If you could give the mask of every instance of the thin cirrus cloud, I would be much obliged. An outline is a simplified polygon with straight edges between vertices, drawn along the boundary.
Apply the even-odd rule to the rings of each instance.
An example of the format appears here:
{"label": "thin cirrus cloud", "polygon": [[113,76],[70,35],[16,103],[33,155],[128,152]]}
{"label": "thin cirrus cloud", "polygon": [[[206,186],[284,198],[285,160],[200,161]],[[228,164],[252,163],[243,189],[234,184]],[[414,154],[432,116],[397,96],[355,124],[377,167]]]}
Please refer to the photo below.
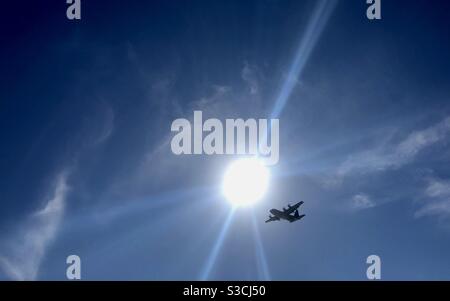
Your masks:
{"label": "thin cirrus cloud", "polygon": [[371,208],[375,206],[375,204],[367,194],[357,194],[353,196],[352,201],[352,207],[357,210],[359,210]]}
{"label": "thin cirrus cloud", "polygon": [[246,62],[245,62],[244,66],[241,72],[241,77],[244,82],[248,85],[248,88],[250,95],[254,95],[258,94],[259,90],[259,83],[257,77],[255,68],[251,66]]}
{"label": "thin cirrus cloud", "polygon": [[421,151],[438,143],[447,139],[450,133],[450,116],[440,122],[428,128],[412,132],[404,139],[396,143],[385,145],[356,154],[351,156],[340,165],[337,174],[341,176],[357,172],[363,173],[381,171],[399,168],[413,161],[417,154]]}
{"label": "thin cirrus cloud", "polygon": [[7,247],[2,249],[6,250],[6,254],[0,254],[0,271],[3,271],[5,275],[11,279],[18,280],[35,280],[38,275],[40,265],[47,249],[55,237],[57,233],[64,211],[68,191],[67,178],[67,172],[63,172],[58,175],[52,197],[48,200],[43,208],[35,212],[29,216],[21,228],[17,230],[16,235],[5,242],[1,242]]}
{"label": "thin cirrus cloud", "polygon": [[[26,218],[13,233],[13,236],[6,237],[4,240],[0,241],[0,279],[4,274],[8,278],[16,280],[34,280],[38,278],[39,269],[42,261],[48,248],[56,237],[59,228],[65,211],[69,188],[67,183],[71,168],[67,166],[55,179],[55,184],[51,195],[44,205],[42,209],[36,211]],[[93,109],[91,119],[86,120],[86,124],[81,131],[83,137],[81,150],[94,148],[102,144],[108,140],[113,133],[115,116],[113,109],[107,102],[101,101]],[[95,119],[96,123],[88,122]]]}
{"label": "thin cirrus cloud", "polygon": [[[336,173],[332,177],[325,179],[325,184],[336,188],[342,186],[345,178],[357,175],[367,175],[375,173],[382,173],[399,169],[408,165],[414,164],[416,158],[420,153],[441,143],[445,143],[449,141],[450,133],[450,116],[449,116],[427,128],[421,129],[411,132],[403,137],[403,139],[394,140],[390,139],[387,143],[383,142],[374,148],[369,149],[349,156],[343,163],[338,166]],[[420,217],[430,216],[441,218],[446,218],[450,217],[450,181],[445,179],[424,177],[426,184],[422,189],[423,193],[423,201],[419,203],[420,206],[414,215],[419,218]],[[379,203],[363,193],[358,193],[351,196],[351,208],[355,210],[368,209],[376,206]],[[417,196],[409,195],[413,199],[417,199]],[[409,192],[402,192],[401,194],[409,194]]]}
{"label": "thin cirrus cloud", "polygon": [[443,218],[450,218],[450,180],[445,180],[437,178],[430,178],[424,192],[425,199],[422,203],[422,207],[417,211],[415,215],[416,217],[431,216],[435,216]]}

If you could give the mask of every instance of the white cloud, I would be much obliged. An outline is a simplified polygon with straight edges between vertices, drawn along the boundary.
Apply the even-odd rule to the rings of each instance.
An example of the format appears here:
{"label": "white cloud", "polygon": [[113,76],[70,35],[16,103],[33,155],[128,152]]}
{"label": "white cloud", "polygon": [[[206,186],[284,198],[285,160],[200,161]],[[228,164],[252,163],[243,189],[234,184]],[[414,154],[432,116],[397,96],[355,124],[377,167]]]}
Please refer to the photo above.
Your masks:
{"label": "white cloud", "polygon": [[0,269],[4,271],[7,276],[15,280],[34,280],[37,276],[41,262],[49,245],[55,237],[63,215],[68,188],[67,183],[67,173],[63,172],[57,178],[55,188],[52,196],[43,208],[33,213],[25,222],[23,226],[19,228],[14,237],[7,241],[7,254],[0,254]]}
{"label": "white cloud", "polygon": [[448,117],[439,123],[424,130],[418,131],[412,133],[403,141],[397,146],[396,152],[406,157],[411,157],[415,155],[423,149],[446,138],[450,131],[450,117]]}
{"label": "white cloud", "polygon": [[420,151],[446,139],[450,133],[450,117],[447,117],[446,119],[428,128],[410,133],[405,139],[395,143],[381,143],[381,145],[376,147],[351,156],[338,168],[338,175],[343,176],[353,172],[358,172],[365,173],[399,168],[411,162]]}
{"label": "white cloud", "polygon": [[358,194],[352,197],[352,207],[355,209],[366,209],[371,208],[375,206],[375,203],[371,200],[369,196],[365,194]]}
{"label": "white cloud", "polygon": [[211,95],[203,97],[193,103],[194,110],[195,109],[200,109],[204,111],[210,109],[208,110],[212,110],[211,107],[215,108],[215,106],[216,106],[223,103],[224,101],[224,96],[228,95],[231,90],[231,87],[219,85],[213,85],[213,92]]}
{"label": "white cloud", "polygon": [[435,216],[447,218],[450,217],[450,180],[445,180],[434,178],[430,178],[426,187],[424,193],[427,198],[423,203],[423,207],[416,212],[416,217],[431,216]]}
{"label": "white cloud", "polygon": [[[446,117],[445,119],[427,128],[414,131],[405,136],[403,139],[393,139],[394,135],[386,135],[384,140],[380,141],[376,147],[351,155],[339,166],[335,174],[326,178],[323,182],[324,187],[337,187],[342,185],[345,181],[346,177],[354,175],[361,175],[397,169],[414,162],[419,153],[440,143],[446,143],[450,136],[450,117]],[[434,179],[427,179],[427,184],[423,191],[427,199],[415,214],[416,217],[429,216],[450,217],[450,181]],[[354,209],[370,208],[376,205],[369,197],[363,194],[357,194],[352,199],[352,205]]]}
{"label": "white cloud", "polygon": [[445,180],[431,179],[427,188],[426,189],[426,194],[430,197],[450,197],[450,180]]}
{"label": "white cloud", "polygon": [[255,95],[258,93],[259,89],[259,85],[254,67],[252,67],[246,62],[245,61],[244,67],[241,72],[241,76],[243,80],[247,83],[249,91],[251,95]]}

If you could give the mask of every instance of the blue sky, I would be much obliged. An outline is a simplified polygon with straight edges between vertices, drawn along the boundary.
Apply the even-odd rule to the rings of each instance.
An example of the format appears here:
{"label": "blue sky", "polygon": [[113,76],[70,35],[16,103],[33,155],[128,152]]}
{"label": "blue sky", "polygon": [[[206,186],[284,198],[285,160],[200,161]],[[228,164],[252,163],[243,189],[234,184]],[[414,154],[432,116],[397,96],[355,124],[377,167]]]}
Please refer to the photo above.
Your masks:
{"label": "blue sky", "polygon": [[[81,256],[83,280],[203,280],[363,280],[366,276],[366,257],[374,253],[381,257],[383,280],[450,280],[450,79],[449,4],[445,1],[382,1],[382,21],[367,21],[365,1],[319,1],[257,0],[253,1],[157,1],[125,3],[121,1],[82,1],[82,21],[67,21],[64,3],[9,3],[1,6],[5,13],[0,20],[0,141],[0,279],[64,280],[66,272],[66,257],[73,254]],[[170,123],[177,118],[192,118],[194,110],[202,110],[205,118],[268,118],[276,115],[280,120],[280,162],[271,168],[272,178],[267,196],[255,207],[232,211],[220,190],[223,173],[234,156],[175,156],[170,149]],[[298,223],[264,223],[269,209],[304,200],[302,211],[307,216]]]}

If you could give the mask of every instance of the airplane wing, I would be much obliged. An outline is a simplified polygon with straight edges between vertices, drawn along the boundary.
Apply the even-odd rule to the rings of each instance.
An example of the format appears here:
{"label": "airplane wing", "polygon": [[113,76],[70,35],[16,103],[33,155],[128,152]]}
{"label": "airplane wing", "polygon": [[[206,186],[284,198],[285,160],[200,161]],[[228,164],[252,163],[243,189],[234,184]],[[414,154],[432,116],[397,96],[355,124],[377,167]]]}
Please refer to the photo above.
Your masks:
{"label": "airplane wing", "polygon": [[280,218],[273,216],[269,216],[269,219],[264,222],[267,223],[273,221],[279,221],[280,219]]}
{"label": "airplane wing", "polygon": [[285,213],[289,215],[290,214],[296,211],[304,202],[302,201],[297,203],[293,206],[289,206],[289,208],[284,210]]}

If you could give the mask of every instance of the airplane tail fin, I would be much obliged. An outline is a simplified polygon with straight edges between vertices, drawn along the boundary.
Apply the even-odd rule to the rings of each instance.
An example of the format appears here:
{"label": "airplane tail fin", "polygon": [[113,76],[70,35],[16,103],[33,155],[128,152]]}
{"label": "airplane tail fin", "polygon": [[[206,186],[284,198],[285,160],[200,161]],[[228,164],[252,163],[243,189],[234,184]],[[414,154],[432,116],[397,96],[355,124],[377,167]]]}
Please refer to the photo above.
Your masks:
{"label": "airplane tail fin", "polygon": [[294,216],[295,220],[299,220],[302,219],[305,215],[306,214],[299,215],[299,213],[297,209],[294,214]]}

